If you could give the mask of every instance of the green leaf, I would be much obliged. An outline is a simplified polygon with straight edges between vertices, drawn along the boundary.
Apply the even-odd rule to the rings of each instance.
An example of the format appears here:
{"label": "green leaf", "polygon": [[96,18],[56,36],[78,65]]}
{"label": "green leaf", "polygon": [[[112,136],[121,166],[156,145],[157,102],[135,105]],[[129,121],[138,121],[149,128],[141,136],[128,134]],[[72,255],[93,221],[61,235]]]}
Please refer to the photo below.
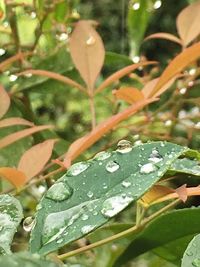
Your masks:
{"label": "green leaf", "polygon": [[121,141],[117,150],[111,153],[107,152],[103,152],[90,161],[74,164],[65,175],[56,182],[47,192],[39,204],[36,219],[36,224],[32,231],[30,245],[31,251],[43,254],[53,251],[87,234],[105,223],[110,219],[126,208],[129,204],[138,199],[162,177],[166,172],[175,159],[185,153],[189,149],[175,144],[162,142],[154,142],[132,147],[127,141]]}
{"label": "green leaf", "polygon": [[198,267],[200,266],[200,234],[196,235],[189,244],[183,256],[181,267],[187,267],[191,266]]}
{"label": "green leaf", "polygon": [[199,161],[195,160],[193,160],[186,158],[182,158],[184,159],[178,159],[174,161],[170,167],[170,171],[184,173],[193,175],[198,176],[200,176],[200,168]]}
{"label": "green leaf", "polygon": [[[195,208],[191,209],[187,209],[177,210],[172,211],[159,217],[153,221],[137,236],[133,235],[133,240],[132,242],[118,259],[113,267],[120,267],[127,262],[144,253],[150,250],[157,248],[161,248],[165,246],[171,242],[181,238],[186,237],[190,235],[194,235],[200,231],[200,226],[199,222],[200,218],[200,208]],[[187,265],[188,267],[193,265]]]}
{"label": "green leaf", "polygon": [[33,255],[29,253],[25,252],[21,253],[18,253],[10,255],[7,255],[0,257],[0,266],[3,267],[23,267],[21,266],[28,267],[58,267],[63,266],[63,267],[65,266],[51,261],[40,258],[40,256],[36,254]]}
{"label": "green leaf", "polygon": [[[3,194],[1,195],[0,196],[0,254],[7,254],[11,253],[10,248],[12,240],[14,235],[17,230],[17,228],[21,221],[23,217],[23,213],[21,205],[19,201],[15,198],[9,195]],[[0,266],[2,266],[1,263]]]}

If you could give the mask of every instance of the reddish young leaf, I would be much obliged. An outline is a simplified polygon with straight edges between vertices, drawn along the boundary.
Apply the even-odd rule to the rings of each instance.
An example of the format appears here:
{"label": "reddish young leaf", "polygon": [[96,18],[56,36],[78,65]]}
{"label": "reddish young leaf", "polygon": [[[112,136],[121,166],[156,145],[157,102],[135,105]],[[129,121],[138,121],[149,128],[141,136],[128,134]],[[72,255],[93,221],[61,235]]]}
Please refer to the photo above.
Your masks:
{"label": "reddish young leaf", "polygon": [[185,184],[181,186],[174,191],[178,194],[178,195],[181,201],[182,200],[184,202],[186,202],[188,196],[187,193],[187,189],[186,184]]}
{"label": "reddish young leaf", "polygon": [[179,35],[181,38],[184,45],[185,46],[186,46],[194,40],[200,33],[200,29],[199,25],[200,21],[200,1],[198,1],[188,6],[180,12],[180,13],[177,18],[176,25],[177,23],[177,28]]}
{"label": "reddish young leaf", "polygon": [[146,100],[143,100],[139,101],[131,106],[125,110],[111,117],[105,121],[101,123],[93,130],[90,133],[83,137],[75,141],[69,148],[64,160],[64,164],[67,169],[70,165],[72,160],[73,160],[92,145],[101,138],[104,134],[108,132],[117,125],[117,124],[126,119],[148,104],[153,102],[157,100],[158,99],[150,99]]}
{"label": "reddish young leaf", "polygon": [[5,147],[23,138],[33,134],[40,131],[53,128],[53,126],[51,125],[44,125],[42,126],[35,126],[31,128],[25,129],[11,134],[1,139],[0,140],[0,149]]}
{"label": "reddish young leaf", "polygon": [[152,61],[145,61],[147,62],[142,62],[130,65],[121,69],[110,76],[97,88],[95,93],[99,93],[100,92],[111,84],[118,80],[127,75],[138,68],[142,66],[146,66],[148,65],[155,64],[158,62]]}
{"label": "reddish young leaf", "polygon": [[23,154],[19,162],[18,166],[18,170],[19,170],[26,174],[26,175],[28,179],[29,180],[38,174],[44,167],[51,157],[54,145],[57,140],[58,139],[49,139],[32,147]]}
{"label": "reddish young leaf", "polygon": [[10,105],[10,98],[8,94],[2,86],[0,84],[0,118],[4,116],[6,113]]}
{"label": "reddish young leaf", "polygon": [[130,87],[121,87],[120,89],[116,90],[113,91],[113,93],[117,98],[125,101],[130,104],[132,104],[140,100],[144,99],[144,97],[143,93],[136,88]]}
{"label": "reddish young leaf", "polygon": [[144,41],[146,41],[152,39],[163,39],[171,41],[176,43],[180,45],[182,45],[182,41],[177,37],[169,33],[160,32],[158,33],[152,34],[145,38]]}
{"label": "reddish young leaf", "polygon": [[150,97],[154,96],[162,87],[179,73],[186,67],[190,64],[196,60],[200,57],[200,42],[199,42],[184,50],[184,51],[174,58],[166,68],[160,77],[158,82],[155,86],[150,95]]}
{"label": "reddish young leaf", "polygon": [[13,118],[8,118],[0,121],[0,128],[12,126],[17,125],[31,126],[35,126],[33,125],[35,124],[22,118],[16,117],[11,117]]}
{"label": "reddish young leaf", "polygon": [[12,183],[15,187],[19,187],[24,185],[27,181],[27,179],[26,175],[22,172],[16,169],[7,167],[1,167],[0,170],[0,177],[5,179]]}
{"label": "reddish young leaf", "polygon": [[92,26],[90,22],[85,20],[82,20],[77,23],[73,32],[71,36],[69,45],[70,49],[70,53],[73,61],[81,76],[87,85],[87,86],[90,91],[94,89],[94,85],[97,78],[102,68],[104,62],[105,52],[104,46],[101,38]]}

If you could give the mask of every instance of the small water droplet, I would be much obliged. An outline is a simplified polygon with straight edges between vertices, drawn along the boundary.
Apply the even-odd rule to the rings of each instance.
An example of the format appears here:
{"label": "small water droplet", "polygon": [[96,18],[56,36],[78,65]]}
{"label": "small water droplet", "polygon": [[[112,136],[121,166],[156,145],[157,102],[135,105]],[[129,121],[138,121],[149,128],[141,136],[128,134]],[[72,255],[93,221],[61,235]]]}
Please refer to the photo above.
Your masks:
{"label": "small water droplet", "polygon": [[35,220],[32,216],[28,216],[30,217],[25,218],[23,222],[23,228],[26,232],[30,232],[34,226],[35,222]]}
{"label": "small water droplet", "polygon": [[122,184],[122,186],[126,188],[130,187],[131,183],[132,182],[127,181],[123,181]]}
{"label": "small water droplet", "polygon": [[112,173],[118,170],[120,166],[119,165],[119,164],[114,161],[109,161],[106,166],[106,170],[111,173]]}
{"label": "small water droplet", "polygon": [[86,225],[82,227],[81,230],[82,234],[87,234],[92,231],[95,227],[96,226],[90,225]]}
{"label": "small water droplet", "polygon": [[6,50],[2,48],[0,48],[0,56],[4,55],[6,52]]}
{"label": "small water droplet", "polygon": [[87,194],[88,197],[91,198],[92,198],[94,194],[93,193],[92,191],[89,191]]}
{"label": "small water droplet", "polygon": [[68,172],[69,175],[76,176],[78,175],[87,169],[89,169],[87,168],[91,165],[87,162],[80,162],[73,164],[70,168]]}
{"label": "small water droplet", "polygon": [[187,251],[186,254],[188,256],[193,256],[193,252],[191,251]]}
{"label": "small water droplet", "polygon": [[63,242],[63,239],[61,238],[57,240],[56,243],[59,244]]}
{"label": "small water droplet", "polygon": [[154,148],[151,153],[149,158],[147,159],[150,161],[154,163],[157,163],[163,160],[163,157],[159,154],[158,150]]}
{"label": "small water droplet", "polygon": [[71,188],[66,184],[62,182],[57,182],[59,183],[56,183],[50,187],[50,188],[47,192],[46,197],[55,201],[62,201],[67,199],[71,196],[73,192],[72,188]]}
{"label": "small water droplet", "polygon": [[81,218],[84,222],[86,220],[90,217],[86,214],[83,214]]}
{"label": "small water droplet", "polygon": [[120,140],[117,145],[117,149],[116,151],[123,154],[126,153],[130,152],[132,150],[132,146],[130,141],[126,140]]}
{"label": "small water droplet", "polygon": [[17,76],[13,74],[9,76],[9,80],[12,82],[13,82],[17,80],[18,76]]}
{"label": "small water droplet", "polygon": [[151,163],[146,163],[148,164],[143,164],[145,165],[141,166],[140,171],[140,173],[144,174],[148,174],[155,171],[156,170],[156,166]]}
{"label": "small water droplet", "polygon": [[200,258],[197,258],[193,260],[192,265],[196,267],[200,267]]}
{"label": "small water droplet", "polygon": [[87,39],[86,44],[89,46],[94,45],[96,41],[96,39],[92,36],[91,36]]}
{"label": "small water droplet", "polygon": [[106,151],[102,151],[98,153],[94,156],[94,159],[99,160],[104,160],[110,157],[111,155],[111,153]]}

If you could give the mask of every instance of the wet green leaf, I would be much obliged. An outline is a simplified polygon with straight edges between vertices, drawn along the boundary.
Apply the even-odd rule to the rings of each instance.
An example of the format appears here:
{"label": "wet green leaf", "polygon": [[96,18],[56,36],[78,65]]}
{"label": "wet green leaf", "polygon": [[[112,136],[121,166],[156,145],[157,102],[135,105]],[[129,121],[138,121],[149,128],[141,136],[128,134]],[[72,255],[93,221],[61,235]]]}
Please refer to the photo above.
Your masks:
{"label": "wet green leaf", "polygon": [[189,244],[187,248],[184,253],[182,261],[181,267],[187,267],[191,266],[196,267],[200,267],[200,234],[199,234],[195,236]]}
{"label": "wet green leaf", "polygon": [[193,175],[198,176],[200,176],[200,168],[199,161],[195,160],[193,160],[186,158],[182,158],[184,159],[178,159],[175,161],[173,163],[170,167],[170,171],[184,173]]}

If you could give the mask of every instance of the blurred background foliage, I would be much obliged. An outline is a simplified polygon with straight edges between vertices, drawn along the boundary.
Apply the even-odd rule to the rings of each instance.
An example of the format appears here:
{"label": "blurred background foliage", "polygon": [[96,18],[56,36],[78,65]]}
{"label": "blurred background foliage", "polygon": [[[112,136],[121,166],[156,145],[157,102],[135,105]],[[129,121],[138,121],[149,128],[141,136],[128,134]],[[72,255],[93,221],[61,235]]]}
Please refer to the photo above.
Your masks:
{"label": "blurred background foliage", "polygon": [[[32,145],[47,138],[60,137],[61,141],[56,146],[54,156],[56,157],[66,152],[68,147],[73,141],[87,133],[91,130],[91,120],[88,99],[77,90],[59,82],[45,77],[27,75],[19,78],[16,74],[29,68],[49,70],[69,77],[83,84],[81,77],[75,69],[70,56],[68,46],[69,38],[76,21],[83,19],[97,21],[97,30],[103,39],[106,50],[106,56],[102,74],[98,80],[97,84],[114,71],[141,59],[156,60],[160,63],[159,68],[155,67],[148,71],[141,69],[134,74],[121,80],[120,85],[129,85],[142,88],[144,83],[158,75],[167,64],[181,49],[177,44],[163,40],[151,40],[143,43],[144,37],[157,32],[167,32],[177,35],[175,19],[180,11],[195,0],[185,0],[177,1],[169,0],[165,1],[157,0],[92,0],[53,0],[0,0],[0,62],[22,52],[31,54],[1,69],[0,81],[12,96],[12,107],[6,116],[20,116],[38,124],[53,124],[57,127],[55,132],[41,133],[25,139],[1,151],[0,158],[0,166],[16,166],[18,160],[24,151]],[[129,141],[138,142],[152,140],[167,140],[198,149],[200,144],[199,125],[199,83],[191,84],[192,90],[186,90],[183,81],[179,80],[171,89],[161,97],[161,101],[121,124],[113,131],[102,139],[78,159],[86,159],[101,150],[114,146],[117,140],[128,137]],[[111,91],[119,86],[118,82],[96,97],[95,102],[97,118],[98,123],[123,109],[127,104],[115,98]],[[149,254],[126,267],[165,266],[175,266]],[[0,137],[7,135],[15,130],[24,128],[19,126],[11,129],[1,130]],[[165,108],[162,103],[168,103]],[[173,102],[169,101],[173,95]],[[190,97],[194,101],[187,101]],[[130,219],[130,213],[126,216]]]}

